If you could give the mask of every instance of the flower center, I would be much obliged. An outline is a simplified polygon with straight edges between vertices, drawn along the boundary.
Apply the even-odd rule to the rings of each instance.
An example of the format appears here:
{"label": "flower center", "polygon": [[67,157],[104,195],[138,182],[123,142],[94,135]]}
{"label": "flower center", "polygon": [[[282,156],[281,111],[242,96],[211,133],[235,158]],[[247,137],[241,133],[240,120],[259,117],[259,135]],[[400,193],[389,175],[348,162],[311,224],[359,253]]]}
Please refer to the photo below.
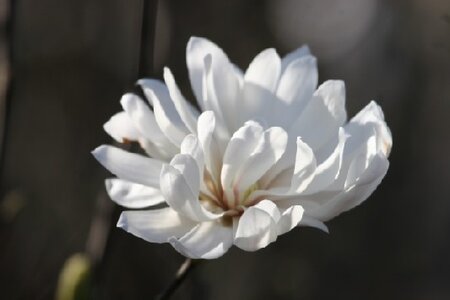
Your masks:
{"label": "flower center", "polygon": [[218,213],[225,212],[222,222],[228,224],[232,221],[232,217],[241,216],[246,206],[255,204],[249,200],[252,193],[260,188],[258,182],[256,182],[246,189],[243,193],[235,188],[230,191],[224,191],[220,180],[213,180],[213,179],[207,170],[205,170],[203,184],[200,192],[199,199],[205,208],[212,212]]}

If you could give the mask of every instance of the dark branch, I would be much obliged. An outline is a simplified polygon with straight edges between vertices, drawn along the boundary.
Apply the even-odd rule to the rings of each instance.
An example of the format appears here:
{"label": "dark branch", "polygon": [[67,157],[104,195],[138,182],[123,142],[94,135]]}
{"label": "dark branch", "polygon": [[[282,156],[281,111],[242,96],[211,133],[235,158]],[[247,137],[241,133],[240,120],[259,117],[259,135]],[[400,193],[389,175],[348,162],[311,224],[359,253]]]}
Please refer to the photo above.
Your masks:
{"label": "dark branch", "polygon": [[187,258],[180,267],[175,275],[174,279],[172,281],[168,287],[155,298],[158,300],[165,300],[169,299],[178,288],[184,281],[187,277],[199,263],[200,261],[196,261],[189,258]]}

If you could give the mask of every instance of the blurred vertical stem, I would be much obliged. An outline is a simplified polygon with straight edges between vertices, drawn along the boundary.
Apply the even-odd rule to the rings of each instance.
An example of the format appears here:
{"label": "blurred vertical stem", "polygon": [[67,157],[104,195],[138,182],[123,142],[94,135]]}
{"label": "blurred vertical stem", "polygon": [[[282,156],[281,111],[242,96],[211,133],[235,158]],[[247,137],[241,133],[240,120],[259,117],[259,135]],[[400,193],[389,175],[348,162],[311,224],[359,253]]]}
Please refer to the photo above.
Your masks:
{"label": "blurred vertical stem", "polygon": [[141,0],[141,8],[142,12],[141,16],[140,37],[139,55],[138,68],[138,72],[137,77],[140,78],[148,76],[152,72],[153,68],[154,50],[154,43],[156,31],[156,22],[158,6],[158,0]]}
{"label": "blurred vertical stem", "polygon": [[0,103],[0,146],[0,187],[3,192],[4,184],[4,170],[6,151],[6,147],[8,140],[9,130],[11,119],[11,108],[13,93],[15,72],[14,71],[14,29],[16,14],[16,9],[18,0],[11,0],[4,4],[8,12],[6,18],[5,26],[6,54],[7,67],[5,69],[7,79],[5,80],[6,90],[3,98]]}
{"label": "blurred vertical stem", "polygon": [[[112,232],[115,228],[116,217],[119,213],[119,210],[108,197],[103,186],[96,200],[96,207],[89,234],[86,245],[86,253],[95,269],[94,280],[97,280],[94,284],[98,284],[99,278],[104,270],[108,253],[108,249],[112,246]],[[135,66],[136,74],[134,80],[150,75],[153,67],[154,39],[156,27],[157,8],[158,0],[140,0],[138,7],[141,17],[137,21],[136,31],[137,33],[137,52]]]}

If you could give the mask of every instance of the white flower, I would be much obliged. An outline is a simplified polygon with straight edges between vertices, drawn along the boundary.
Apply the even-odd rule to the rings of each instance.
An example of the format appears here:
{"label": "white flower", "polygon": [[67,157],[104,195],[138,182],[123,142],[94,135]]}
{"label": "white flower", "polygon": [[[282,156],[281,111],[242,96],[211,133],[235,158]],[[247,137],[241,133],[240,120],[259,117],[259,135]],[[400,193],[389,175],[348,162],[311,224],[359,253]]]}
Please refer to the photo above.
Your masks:
{"label": "white flower", "polygon": [[144,91],[150,106],[134,94],[125,94],[121,101],[124,111],[113,116],[103,127],[117,141],[138,141],[150,157],[131,153],[111,146],[100,146],[92,152],[99,162],[118,178],[106,180],[106,188],[111,198],[120,205],[135,209],[161,205],[153,209],[124,211],[117,225],[138,237],[154,243],[171,243],[176,250],[188,257],[210,259],[220,257],[233,245],[248,251],[254,251],[266,246],[298,225],[312,226],[326,230],[324,222],[358,205],[370,195],[381,181],[388,168],[388,157],[392,143],[391,135],[379,106],[373,101],[348,122],[345,107],[345,89],[343,81],[331,80],[317,86],[318,77],[316,61],[307,47],[302,47],[281,59],[273,48],[265,50],[255,57],[245,73],[230,62],[222,50],[206,39],[192,37],[187,46],[187,63],[192,87],[202,113],[188,103],[180,92],[169,69],[164,70],[165,84],[156,80],[147,79],[138,81]]}

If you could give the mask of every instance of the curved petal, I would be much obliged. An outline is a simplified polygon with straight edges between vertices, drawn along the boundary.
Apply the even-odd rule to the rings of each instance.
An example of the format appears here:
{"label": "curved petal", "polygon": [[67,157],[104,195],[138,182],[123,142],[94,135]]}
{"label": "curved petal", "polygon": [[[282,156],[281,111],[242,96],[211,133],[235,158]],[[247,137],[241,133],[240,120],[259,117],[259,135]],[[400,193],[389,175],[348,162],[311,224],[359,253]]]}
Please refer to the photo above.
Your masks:
{"label": "curved petal", "polygon": [[217,96],[214,79],[213,64],[211,55],[208,54],[204,59],[205,69],[203,81],[203,101],[204,99],[205,110],[210,110],[214,112],[215,117],[218,121],[216,125],[219,132],[224,136],[228,136],[229,134],[228,129],[225,123],[224,112],[222,111],[221,104]]}
{"label": "curved petal", "polygon": [[179,171],[184,178],[190,189],[193,195],[198,195],[199,192],[200,182],[202,178],[200,178],[200,171],[197,163],[193,157],[187,154],[178,154],[171,160],[170,165]]}
{"label": "curved petal", "polygon": [[344,147],[347,137],[342,127],[339,132],[339,140],[337,145],[335,149],[331,155],[323,162],[317,166],[316,171],[314,177],[310,183],[304,191],[304,194],[313,194],[326,188],[336,180],[340,173],[342,164]]}
{"label": "curved petal", "polygon": [[158,146],[162,147],[168,150],[172,153],[176,151],[176,147],[169,142],[159,127],[152,112],[148,106],[136,95],[128,93],[123,96],[122,95],[121,104],[124,110],[132,121],[134,125],[139,131],[141,135],[145,137]]}
{"label": "curved petal", "polygon": [[112,173],[118,177],[133,182],[138,183],[152,187],[159,188],[159,176],[162,166],[162,161],[157,160],[129,152],[112,146],[102,145],[93,150],[92,153],[97,160],[107,169]]}
{"label": "curved petal", "polygon": [[276,204],[270,200],[264,199],[256,204],[254,207],[259,209],[265,212],[273,219],[275,223],[278,223],[281,217],[281,213]]}
{"label": "curved petal", "polygon": [[245,210],[241,217],[237,220],[236,218],[233,223],[234,239],[234,244],[241,249],[248,251],[255,251],[265,247],[277,239],[277,232],[278,230],[276,222],[266,210],[259,208],[258,204]]}
{"label": "curved petal", "polygon": [[164,198],[161,193],[159,189],[154,188],[130,182],[125,180],[115,178],[105,179],[105,184],[107,192],[110,198],[116,203],[124,207],[134,209],[143,208],[156,205],[165,202]]}
{"label": "curved petal", "polygon": [[345,107],[346,95],[345,89],[345,85],[344,81],[340,80],[328,80],[320,85],[315,93],[315,95],[319,96],[325,104],[332,118],[337,121],[338,127],[344,124],[347,119],[347,115]]}
{"label": "curved petal", "polygon": [[233,199],[232,186],[237,173],[242,166],[254,150],[263,133],[263,129],[257,122],[249,121],[233,134],[228,144],[223,157],[223,162],[220,179],[228,200]]}
{"label": "curved petal", "polygon": [[167,147],[165,146],[158,146],[153,143],[144,137],[139,138],[139,144],[144,150],[147,155],[155,159],[160,160],[166,162],[170,160],[179,150],[175,149],[177,148],[167,140]]}
{"label": "curved petal", "polygon": [[165,135],[175,146],[179,147],[183,139],[189,132],[180,117],[171,99],[166,86],[159,81],[146,79],[137,81],[141,86],[148,100],[153,106],[155,118],[156,121],[161,130]]}
{"label": "curved petal", "polygon": [[303,217],[304,210],[302,206],[298,205],[294,205],[285,210],[280,217],[280,218],[277,224],[277,235],[281,235],[289,231],[295,227],[299,224]]}
{"label": "curved petal", "polygon": [[275,49],[271,48],[272,49],[267,49],[258,54],[253,60],[246,71],[244,78],[245,81],[251,82],[260,86],[268,90],[269,91],[274,92],[277,86],[280,75],[281,69],[281,61]]}
{"label": "curved petal", "polygon": [[377,154],[372,160],[365,172],[361,175],[356,183],[340,193],[317,208],[307,212],[308,214],[317,219],[323,221],[329,220],[344,212],[349,210],[360,204],[367,199],[381,182],[385,175],[390,164],[384,155]]}
{"label": "curved petal", "polygon": [[182,154],[186,154],[190,155],[196,162],[200,173],[199,179],[203,179],[204,159],[203,149],[202,149],[199,141],[196,135],[192,134],[188,134],[184,139],[180,147],[180,153]]}
{"label": "curved petal", "polygon": [[206,184],[204,178],[204,169],[205,167],[203,150],[199,140],[194,134],[191,134],[186,136],[181,145],[180,152],[182,154],[187,154],[191,156],[196,161],[199,171],[200,184],[200,188],[201,192],[211,197],[212,198],[216,198],[211,193]]}
{"label": "curved petal", "polygon": [[313,98],[308,103],[304,110],[290,128],[289,133],[295,136],[300,136],[312,149],[317,150],[337,135],[340,126],[344,124],[346,120],[345,99],[345,84],[341,81],[334,80],[332,81],[327,81],[321,85],[315,93]]}
{"label": "curved petal", "polygon": [[[239,124],[242,124],[250,120],[256,121],[268,126],[280,126],[280,116],[284,115],[277,114],[278,111],[285,113],[287,111],[286,104],[276,97],[273,93],[262,87],[251,82],[245,81],[242,88],[240,97],[241,101],[238,105],[239,109],[235,112],[239,117]],[[274,108],[278,109],[276,112]],[[279,108],[279,107],[283,107],[283,109]]]}
{"label": "curved petal", "polygon": [[339,177],[332,186],[333,189],[343,189],[348,187],[352,182],[352,178],[356,178],[360,175],[362,171],[366,169],[370,160],[377,154],[388,157],[392,144],[392,138],[390,131],[385,122],[381,109],[377,106],[375,102],[371,102],[353,118],[344,128],[348,137],[344,150],[342,169],[341,173]]}
{"label": "curved petal", "polygon": [[196,224],[196,223],[186,218],[170,208],[161,208],[163,209],[134,211],[123,211],[117,224],[117,226],[132,234],[149,242],[158,243],[163,243],[168,242],[170,237],[180,237],[193,228]]}
{"label": "curved petal", "polygon": [[153,105],[153,100],[149,92],[153,94],[164,103],[171,103],[170,94],[167,87],[164,82],[154,79],[138,79],[137,84],[141,87],[144,94],[146,98],[149,102],[152,107]]}
{"label": "curved petal", "polygon": [[262,178],[258,180],[258,184],[260,188],[262,188],[266,190],[281,189],[285,192],[289,190],[291,188],[293,176],[294,174],[294,167],[290,167],[292,168],[288,168],[281,172],[276,176],[272,179],[272,177],[270,181],[265,181],[267,177],[267,173],[271,171],[270,169]]}
{"label": "curved petal", "polygon": [[197,110],[196,110],[189,104],[180,91],[172,74],[169,68],[165,67],[164,70],[164,79],[168,88],[170,96],[180,117],[186,126],[192,133],[196,133],[197,119],[199,114]]}
{"label": "curved petal", "polygon": [[120,143],[131,141],[137,141],[141,136],[141,134],[136,128],[131,120],[125,112],[119,112],[112,116],[103,126],[104,130],[115,140]]}
{"label": "curved petal", "polygon": [[295,162],[295,166],[292,178],[291,185],[291,191],[298,193],[300,193],[305,190],[314,178],[314,176],[316,169],[316,160],[313,152],[311,148],[298,137],[297,140],[297,149]]}
{"label": "curved petal", "polygon": [[288,137],[286,132],[280,127],[272,127],[265,131],[259,140],[257,145],[250,155],[239,168],[234,180],[233,188],[238,190],[242,194],[253,184],[259,179],[278,161],[285,151]]}
{"label": "curved petal", "polygon": [[233,239],[231,228],[222,226],[216,222],[204,222],[200,223],[190,231],[180,238],[178,239],[174,237],[170,239],[170,242],[175,249],[184,256],[196,259],[212,259],[217,258],[225,254],[232,245]]}
{"label": "curved petal", "polygon": [[189,73],[189,76],[194,94],[200,106],[203,110],[210,109],[205,106],[203,91],[205,67],[204,64],[204,59],[208,54],[212,56],[214,63],[229,64],[229,61],[225,53],[215,44],[205,38],[195,37],[191,37],[187,45],[186,54],[186,60]]}
{"label": "curved petal", "polygon": [[377,155],[376,148],[376,135],[374,131],[374,135],[370,136],[366,142],[357,150],[351,160],[347,160],[346,173],[342,175],[345,177],[344,189],[351,185],[354,184],[367,168],[374,156]]}
{"label": "curved petal", "polygon": [[214,135],[215,131],[216,122],[214,113],[211,111],[206,111],[201,114],[198,119],[198,139],[203,150],[205,166],[211,175],[213,180],[219,179],[220,170],[222,163],[222,154]]}
{"label": "curved petal", "polygon": [[307,45],[303,45],[305,46],[300,47],[284,56],[281,61],[281,73],[285,73],[284,72],[289,65],[296,60],[302,57],[307,55],[311,55],[310,49]]}
{"label": "curved petal", "polygon": [[221,123],[222,121],[225,128],[220,128],[220,130],[225,132],[225,136],[229,137],[230,133],[234,132],[241,125],[236,112],[240,95],[242,76],[241,74],[237,73],[236,68],[227,61],[222,59],[215,59],[210,55],[205,56],[205,67],[203,93],[206,109],[212,109]]}
{"label": "curved petal", "polygon": [[223,214],[215,214],[205,209],[201,204],[198,197],[198,193],[194,194],[186,179],[180,171],[171,165],[164,165],[161,172],[161,191],[170,207],[182,214],[193,220],[200,221],[207,221],[220,218]]}
{"label": "curved petal", "polygon": [[390,153],[392,146],[392,135],[389,128],[384,120],[384,115],[381,108],[377,105],[375,101],[371,101],[368,105],[361,110],[356,116],[352,118],[345,128],[348,133],[357,137],[358,133],[358,128],[364,125],[371,125],[375,128],[377,135],[377,145],[378,149],[382,152],[388,157]]}
{"label": "curved petal", "polygon": [[273,114],[279,114],[284,118],[279,121],[281,121],[283,126],[287,126],[291,124],[294,119],[307,105],[316,89],[318,81],[318,75],[316,59],[310,55],[305,55],[290,63],[282,75],[280,79],[276,94],[279,99],[287,105],[287,109],[283,107]]}
{"label": "curved petal", "polygon": [[329,233],[329,229],[328,228],[323,222],[319,220],[314,218],[307,215],[304,215],[302,219],[299,223],[298,226],[304,226],[311,227],[322,230],[323,231],[327,233]]}
{"label": "curved petal", "polygon": [[281,174],[294,167],[294,162],[296,158],[296,142],[298,139],[298,137],[288,133],[288,139],[285,151],[281,158],[277,162],[273,167],[271,167],[261,179],[262,186],[266,186],[277,178]]}

